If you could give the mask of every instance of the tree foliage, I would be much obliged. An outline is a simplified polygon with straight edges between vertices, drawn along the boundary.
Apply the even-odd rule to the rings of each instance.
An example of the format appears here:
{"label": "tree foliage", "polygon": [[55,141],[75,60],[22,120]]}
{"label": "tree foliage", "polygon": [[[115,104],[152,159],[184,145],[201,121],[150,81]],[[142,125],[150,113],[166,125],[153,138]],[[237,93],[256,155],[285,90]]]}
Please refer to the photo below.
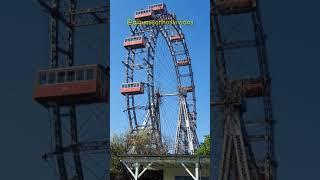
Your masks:
{"label": "tree foliage", "polygon": [[152,137],[148,131],[141,131],[137,134],[131,134],[127,133],[123,134],[118,134],[120,135],[114,134],[111,138],[110,146],[111,156],[111,173],[118,174],[122,174],[126,173],[125,167],[122,165],[118,156],[125,155],[163,155],[168,153],[169,141],[164,138],[163,142],[163,146],[157,149],[156,149],[154,144],[152,142]]}
{"label": "tree foliage", "polygon": [[206,135],[203,144],[202,142],[198,149],[196,149],[195,154],[201,156],[209,156],[210,154],[210,135]]}
{"label": "tree foliage", "polygon": [[118,159],[117,155],[122,155],[126,154],[126,141],[125,136],[121,135],[113,135],[111,139],[110,147],[111,155],[111,167],[110,169],[111,173],[116,174],[121,174],[125,172],[126,172],[124,168],[121,164],[120,159]]}

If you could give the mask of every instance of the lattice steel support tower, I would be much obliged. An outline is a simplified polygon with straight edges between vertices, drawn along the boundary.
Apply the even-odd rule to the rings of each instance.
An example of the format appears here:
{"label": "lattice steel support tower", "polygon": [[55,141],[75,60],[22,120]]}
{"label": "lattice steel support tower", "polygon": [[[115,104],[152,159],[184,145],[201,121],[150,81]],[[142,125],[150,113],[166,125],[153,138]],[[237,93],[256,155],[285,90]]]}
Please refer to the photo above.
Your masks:
{"label": "lattice steel support tower", "polygon": [[[107,5],[94,8],[78,8],[78,4],[77,0],[37,0],[49,15],[50,43],[50,69],[61,68],[75,65],[74,59],[75,55],[74,50],[75,35],[75,30],[80,27],[107,24],[108,20],[107,16],[110,8]],[[48,108],[52,115],[53,125],[54,147],[54,152],[46,153],[43,157],[44,159],[51,158],[55,158],[57,163],[59,178],[61,180],[85,180],[85,175],[83,172],[83,164],[81,158],[81,153],[104,153],[106,156],[109,144],[109,140],[100,140],[88,142],[80,142],[78,134],[77,115],[77,109],[76,105],[71,105],[68,107],[63,107],[59,105],[54,105]],[[68,155],[72,155],[75,173],[71,172],[68,166],[66,159]],[[68,119],[68,127],[69,137],[64,137],[62,126],[63,120]],[[66,139],[70,139],[70,144],[66,146],[63,140]],[[62,39],[62,35],[66,35],[66,39]]]}
{"label": "lattice steel support tower", "polygon": [[188,106],[186,100],[186,98],[181,95],[179,102],[179,109],[178,120],[175,143],[175,153],[178,154],[193,154],[199,145],[196,132],[196,126],[193,121],[191,116],[189,114]]}
{"label": "lattice steel support tower", "polygon": [[[266,47],[265,41],[266,37],[262,25],[258,1],[252,0],[211,0],[211,28],[214,65],[213,69],[215,70],[213,74],[215,83],[213,89],[217,88],[215,95],[211,104],[213,109],[217,112],[217,118],[214,119],[222,130],[222,148],[219,167],[218,180],[276,180],[276,167],[274,149],[274,121],[271,98],[271,80],[267,58]],[[234,50],[240,50],[236,52],[243,52],[246,58],[255,55],[254,58],[258,65],[258,71],[257,76],[247,75],[250,78],[236,77],[231,76],[231,65],[235,61],[243,61],[243,59],[229,58],[235,56],[230,52]],[[225,20],[226,18],[237,17],[229,24],[236,24],[236,20],[244,17],[246,14],[251,19],[253,39],[237,40],[228,37],[227,30],[223,25],[227,26]],[[247,103],[252,100],[261,98],[262,102],[261,108],[263,112],[263,119],[248,119],[247,113],[253,110],[247,107]],[[244,53],[250,47],[255,54]],[[237,28],[244,28],[240,24]],[[233,31],[235,35],[239,31]],[[256,106],[254,111],[258,111]],[[240,34],[238,34],[243,37],[247,37]]]}

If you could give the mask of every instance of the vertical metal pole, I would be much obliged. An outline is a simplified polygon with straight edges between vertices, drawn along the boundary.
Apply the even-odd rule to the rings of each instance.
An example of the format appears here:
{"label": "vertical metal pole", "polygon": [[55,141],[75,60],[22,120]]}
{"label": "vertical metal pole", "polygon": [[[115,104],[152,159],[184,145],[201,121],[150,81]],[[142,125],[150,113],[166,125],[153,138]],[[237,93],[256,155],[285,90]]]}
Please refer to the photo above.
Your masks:
{"label": "vertical metal pole", "polygon": [[56,159],[57,161],[59,171],[60,179],[63,180],[68,180],[67,169],[66,171],[65,160],[63,154],[62,147],[63,149],[63,143],[61,125],[60,112],[60,108],[59,106],[55,106],[54,108],[53,106],[53,113],[54,117],[53,118],[54,126],[55,144],[55,150],[57,153]]}
{"label": "vertical metal pole", "polygon": [[[68,66],[70,66],[74,65],[74,28],[72,27],[68,27],[68,32],[67,30],[68,36]],[[74,11],[75,10],[77,5],[76,0],[70,0],[70,6],[69,11],[70,13]],[[75,15],[70,15],[69,20],[70,23],[73,24],[75,20]]]}
{"label": "vertical metal pole", "polygon": [[135,178],[134,176],[135,180],[138,180],[139,170],[139,163],[135,163]]}
{"label": "vertical metal pole", "polygon": [[178,154],[182,151],[181,150],[180,147],[181,149],[180,143],[181,145],[181,129],[182,131],[181,126],[182,122],[180,121],[182,121],[181,114],[181,100],[179,103],[178,121],[176,134],[175,145],[175,153]]}
{"label": "vertical metal pole", "polygon": [[[69,110],[70,116],[70,124],[71,140],[71,144],[74,145],[78,144],[78,138],[76,112],[76,108],[73,104],[73,106],[71,106]],[[68,53],[67,58],[68,56],[68,63],[67,61],[68,66],[73,66],[74,64],[74,28],[72,27],[68,27],[67,33],[68,37]],[[78,180],[82,180],[84,179],[83,175],[82,164],[79,150],[76,148],[72,148],[73,159],[75,166],[76,172],[76,176]],[[77,4],[76,0],[69,0],[70,5],[69,10],[70,14],[76,9]],[[75,20],[75,15],[70,15],[69,20],[69,21],[72,25]]]}
{"label": "vertical metal pole", "polygon": [[[70,107],[70,123],[71,141],[71,145],[74,145],[78,144],[78,138],[76,114],[76,110],[75,106],[71,106],[73,107]],[[81,157],[80,159],[80,154],[79,150],[75,147],[73,148],[72,149],[73,156],[76,172],[77,176],[76,176],[78,180],[82,180],[84,179],[83,175]]]}
{"label": "vertical metal pole", "polygon": [[50,27],[50,64],[51,68],[57,68],[58,66],[58,29],[59,31],[58,24],[58,20],[57,15],[56,15],[59,9],[59,0],[52,0],[52,6],[53,12],[50,21],[51,26]]}
{"label": "vertical metal pole", "polygon": [[195,165],[195,180],[199,180],[199,164],[198,161]]}
{"label": "vertical metal pole", "polygon": [[[54,128],[55,146],[55,150],[57,153],[56,159],[58,166],[60,179],[63,180],[68,180],[67,169],[66,171],[65,160],[63,154],[62,147],[63,149],[63,142],[61,126],[60,109],[61,108],[57,105],[53,107],[53,116]],[[50,21],[50,67],[52,68],[56,68],[59,66],[58,57],[58,44],[59,40],[58,35],[59,28],[58,23],[58,19],[57,14],[59,10],[59,0],[53,0],[51,1],[52,5],[52,8],[53,12]]]}

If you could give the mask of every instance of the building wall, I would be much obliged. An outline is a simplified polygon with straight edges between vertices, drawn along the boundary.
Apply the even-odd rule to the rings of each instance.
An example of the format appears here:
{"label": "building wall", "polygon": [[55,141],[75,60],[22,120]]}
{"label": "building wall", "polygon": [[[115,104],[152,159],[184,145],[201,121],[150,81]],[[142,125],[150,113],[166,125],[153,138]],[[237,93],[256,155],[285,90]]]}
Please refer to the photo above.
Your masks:
{"label": "building wall", "polygon": [[[182,167],[180,168],[165,168],[163,171],[163,180],[175,180],[175,176],[189,176],[191,177],[186,170]],[[210,173],[209,169],[206,168],[205,170],[204,168],[200,170],[199,176],[202,177],[209,177]],[[188,168],[194,175],[195,169],[193,168]]]}

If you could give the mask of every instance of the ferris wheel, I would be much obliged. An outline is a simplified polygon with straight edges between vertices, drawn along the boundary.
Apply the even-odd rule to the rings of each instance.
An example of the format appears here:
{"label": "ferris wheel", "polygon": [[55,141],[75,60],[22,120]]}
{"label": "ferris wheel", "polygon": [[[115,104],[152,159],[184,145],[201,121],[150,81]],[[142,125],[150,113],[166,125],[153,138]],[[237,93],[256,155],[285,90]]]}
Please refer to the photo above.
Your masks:
{"label": "ferris wheel", "polygon": [[222,147],[215,158],[220,160],[219,165],[219,169],[217,175],[219,180],[240,179],[251,179],[272,180],[277,179],[277,164],[275,156],[274,137],[274,127],[275,121],[273,113],[271,89],[271,75],[267,56],[266,35],[264,31],[260,9],[259,1],[255,0],[231,0],[227,1],[221,0],[211,0],[211,30],[212,34],[214,74],[216,78],[216,88],[214,92],[214,99],[213,106],[216,117],[214,121],[214,136],[221,140],[215,147]]}
{"label": "ferris wheel", "polygon": [[[129,25],[131,35],[125,39],[123,44],[127,51],[126,59],[122,62],[124,66],[125,72],[124,82],[122,83],[121,94],[125,96],[125,107],[124,111],[127,116],[130,134],[137,134],[143,131],[147,131],[151,138],[151,147],[160,150],[163,146],[165,132],[169,129],[175,128],[175,132],[169,135],[175,138],[173,145],[172,152],[176,154],[192,154],[199,144],[196,132],[196,124],[197,118],[195,88],[190,56],[185,36],[180,25],[171,22],[176,21],[176,15],[168,11],[165,4],[161,3],[152,5],[145,9],[141,10],[135,12],[134,19],[139,22],[149,21],[162,22],[167,21],[169,23],[155,24],[139,24]],[[170,117],[165,114],[170,111],[174,114]],[[171,123],[169,128],[165,126],[165,122]],[[165,49],[167,49],[167,53],[164,53]],[[173,123],[176,126],[172,127]]]}

